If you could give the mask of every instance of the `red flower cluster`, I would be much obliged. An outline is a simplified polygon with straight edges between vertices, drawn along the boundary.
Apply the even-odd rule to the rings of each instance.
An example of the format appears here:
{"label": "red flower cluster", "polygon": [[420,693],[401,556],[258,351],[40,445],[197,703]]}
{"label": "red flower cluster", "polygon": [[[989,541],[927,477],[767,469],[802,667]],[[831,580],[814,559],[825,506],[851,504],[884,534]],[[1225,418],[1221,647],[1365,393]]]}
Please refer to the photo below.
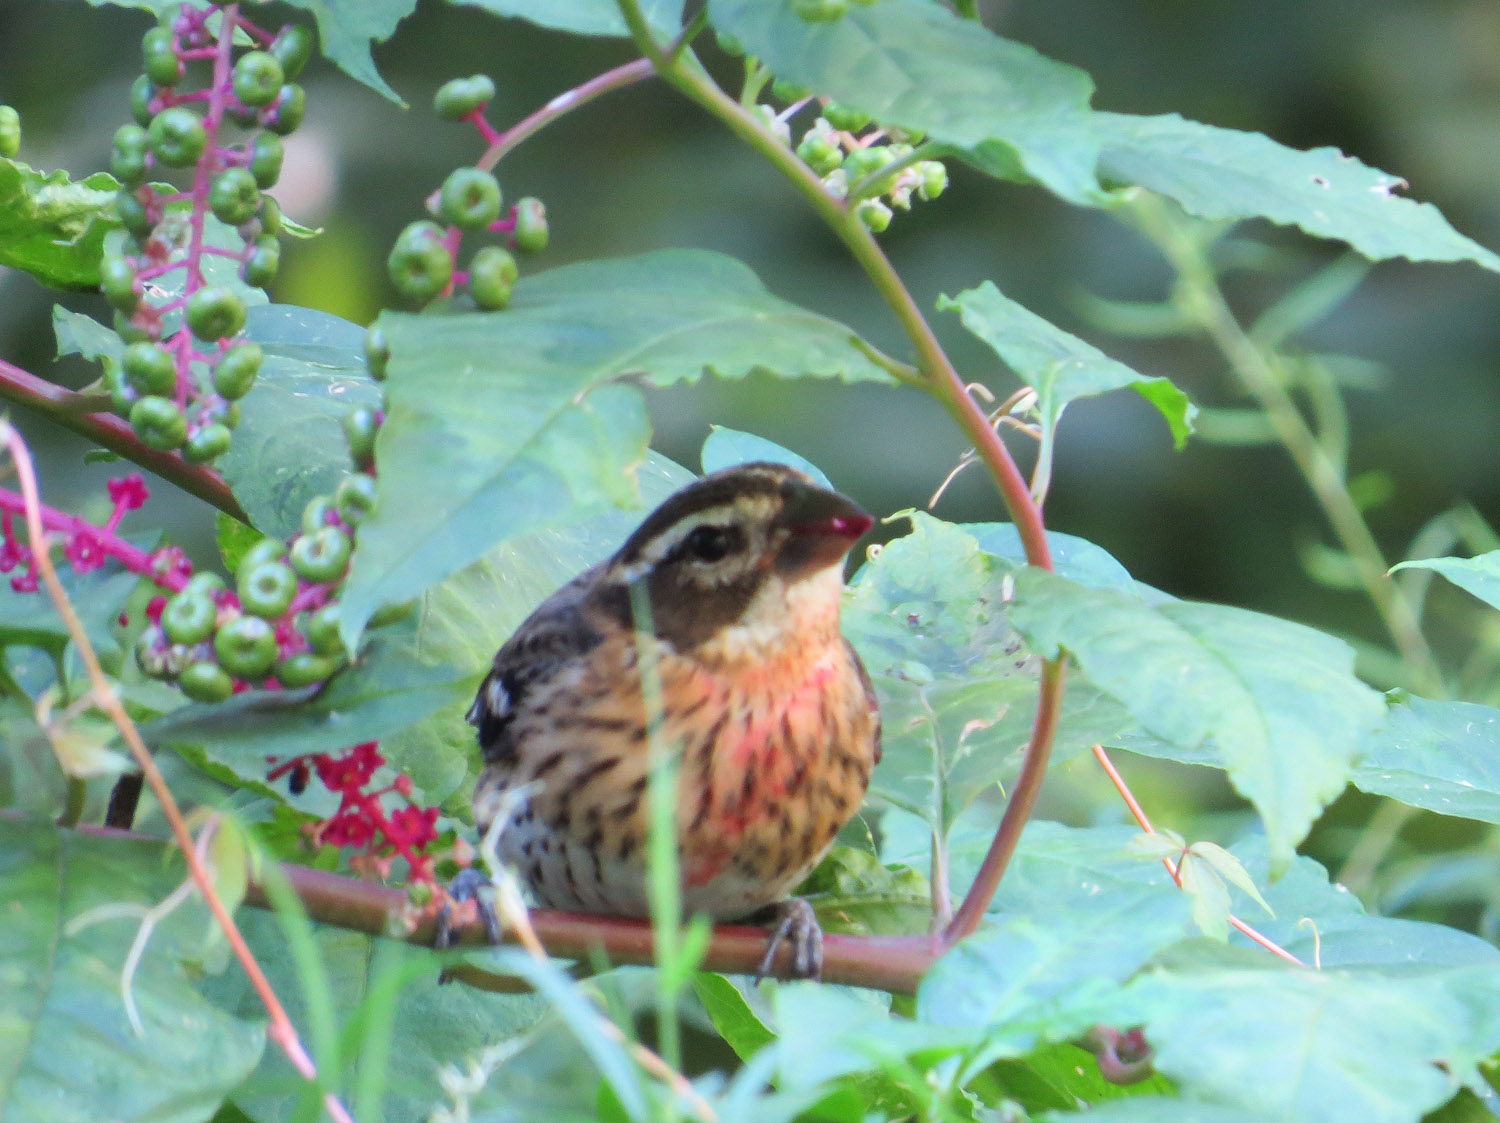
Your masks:
{"label": "red flower cluster", "polygon": [[[388,785],[370,790],[376,770],[386,763],[375,741],[355,745],[338,756],[323,753],[305,754],[276,764],[267,776],[271,781],[287,774],[294,792],[302,790],[312,772],[326,788],[340,795],[340,806],[331,817],[308,828],[312,842],[359,850],[351,864],[386,878],[396,857],[404,858],[409,866],[408,882],[434,884],[434,856],[425,851],[437,838],[436,824],[438,808],[423,808],[411,802],[412,782],[401,773]],[[407,802],[388,814],[382,797],[393,793]]]}

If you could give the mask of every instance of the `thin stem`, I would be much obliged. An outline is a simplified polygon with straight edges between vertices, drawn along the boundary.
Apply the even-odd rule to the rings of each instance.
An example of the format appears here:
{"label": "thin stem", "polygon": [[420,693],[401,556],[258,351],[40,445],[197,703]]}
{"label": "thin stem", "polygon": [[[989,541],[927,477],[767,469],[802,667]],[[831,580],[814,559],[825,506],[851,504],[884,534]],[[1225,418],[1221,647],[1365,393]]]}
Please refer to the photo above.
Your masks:
{"label": "thin stem", "polygon": [[650,59],[641,58],[611,69],[554,98],[545,105],[496,137],[476,163],[476,167],[491,171],[503,156],[559,118],[608,92],[636,83],[652,76],[654,69]]}
{"label": "thin stem", "polygon": [[192,465],[177,454],[151,449],[138,439],[127,422],[113,415],[99,412],[80,412],[84,402],[94,403],[91,408],[108,408],[108,398],[98,402],[95,395],[85,395],[66,390],[0,358],[0,398],[36,410],[62,426],[156,474],[184,491],[243,521],[249,520],[219,473],[210,468]]}
{"label": "thin stem", "polygon": [[[746,108],[721,91],[690,51],[671,57],[655,41],[636,0],[616,0],[637,46],[665,80],[716,118],[788,178],[850,252],[898,320],[915,349],[924,388],[945,406],[989,469],[1022,542],[1029,563],[1050,571],[1052,563],[1041,510],[1031,498],[1028,483],[983,411],[973,399],[902,280],[868,228],[823,186],[822,180]],[[1037,716],[1019,777],[992,846],[974,883],[945,935],[951,940],[972,931],[987,907],[1036,798],[1045,771],[1063,688],[1061,666],[1047,661],[1043,666]]]}
{"label": "thin stem", "polygon": [[[85,629],[69,599],[52,564],[41,516],[41,501],[29,450],[13,427],[0,420],[0,442],[7,446],[26,500],[26,519],[29,537],[40,574],[89,679],[94,700],[120,732],[151,788],[182,852],[192,878],[263,1003],[271,1023],[268,1034],[278,1044],[299,1073],[310,1082],[317,1081],[317,1071],[278,998],[214,886],[213,875],[199,859],[192,835],[170,790],[135,725],[124,708],[102,668]],[[324,1097],[336,1118],[348,1118],[341,1105]]]}

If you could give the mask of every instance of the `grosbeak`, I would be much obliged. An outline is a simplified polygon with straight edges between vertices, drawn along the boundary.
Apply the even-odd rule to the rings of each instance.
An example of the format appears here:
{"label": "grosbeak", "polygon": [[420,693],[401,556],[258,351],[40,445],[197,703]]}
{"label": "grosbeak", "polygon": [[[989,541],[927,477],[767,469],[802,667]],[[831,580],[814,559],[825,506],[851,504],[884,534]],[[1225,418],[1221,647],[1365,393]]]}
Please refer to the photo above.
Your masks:
{"label": "grosbeak", "polygon": [[[839,626],[843,558],[872,521],[856,504],[787,466],[756,462],[707,475],[665,500],[609,559],[591,568],[547,598],[499,650],[469,712],[485,761],[472,801],[482,831],[503,811],[497,851],[545,907],[628,917],[649,914],[646,869],[651,726],[679,763],[676,812],[683,907],[725,921],[776,912],[761,972],[768,973],[781,940],[791,943],[793,974],[815,977],[820,971],[822,937],[809,905],[786,897],[824,856],[838,831],[858,810],[880,751],[880,721],[870,679]],[[656,667],[660,715],[651,715],[641,682],[643,666]],[[650,633],[640,631],[632,591],[649,602]]]}

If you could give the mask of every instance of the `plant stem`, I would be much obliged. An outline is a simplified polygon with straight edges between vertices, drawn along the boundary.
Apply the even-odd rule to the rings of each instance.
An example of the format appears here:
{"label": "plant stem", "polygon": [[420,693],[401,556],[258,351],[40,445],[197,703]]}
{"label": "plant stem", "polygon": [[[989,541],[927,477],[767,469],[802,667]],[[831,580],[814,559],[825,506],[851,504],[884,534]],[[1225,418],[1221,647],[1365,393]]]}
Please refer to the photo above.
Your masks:
{"label": "plant stem", "polygon": [[[1040,508],[1032,500],[1028,483],[980,406],[974,401],[909,291],[865,224],[826,189],[818,176],[758,120],[753,112],[730,97],[715,84],[691,52],[671,56],[654,41],[637,0],[618,0],[619,8],[640,50],[666,81],[719,120],[788,178],[846,247],[899,321],[916,353],[924,388],[944,405],[991,472],[1031,564],[1051,571],[1052,563]],[[950,941],[971,933],[987,907],[1034,803],[1046,766],[1064,684],[1060,665],[1048,662],[1043,665],[1037,716],[1018,779],[992,845],[974,883],[945,935]]]}
{"label": "plant stem", "polygon": [[43,414],[56,423],[156,474],[168,482],[242,521],[249,520],[221,476],[215,470],[190,464],[177,454],[151,449],[139,440],[127,422],[111,414],[79,411],[82,404],[92,400],[92,395],[82,395],[58,386],[0,358],[0,397]]}

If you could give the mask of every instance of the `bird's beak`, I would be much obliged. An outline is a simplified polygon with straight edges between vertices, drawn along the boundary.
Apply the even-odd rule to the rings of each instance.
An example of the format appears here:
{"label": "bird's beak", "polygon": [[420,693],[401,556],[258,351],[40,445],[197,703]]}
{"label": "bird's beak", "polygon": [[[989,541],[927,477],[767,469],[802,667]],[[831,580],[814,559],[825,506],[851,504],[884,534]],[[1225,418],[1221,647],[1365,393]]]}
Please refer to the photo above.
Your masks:
{"label": "bird's beak", "polygon": [[785,576],[792,578],[821,570],[841,559],[859,538],[871,528],[874,519],[849,499],[832,491],[809,484],[793,482],[788,485],[784,505],[775,523],[789,533],[777,557],[776,568]]}

